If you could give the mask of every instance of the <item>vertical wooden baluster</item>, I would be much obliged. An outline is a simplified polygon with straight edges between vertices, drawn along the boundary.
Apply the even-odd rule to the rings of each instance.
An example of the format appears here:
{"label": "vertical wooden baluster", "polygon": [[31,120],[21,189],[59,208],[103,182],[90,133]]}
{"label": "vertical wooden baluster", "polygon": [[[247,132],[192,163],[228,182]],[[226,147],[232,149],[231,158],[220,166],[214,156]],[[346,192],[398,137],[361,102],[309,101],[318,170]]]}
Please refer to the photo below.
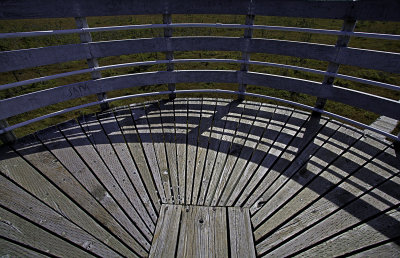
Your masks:
{"label": "vertical wooden baluster", "polygon": [[[171,42],[170,37],[172,37],[172,28],[164,28],[164,35],[167,46],[167,52],[165,52],[166,60],[173,60],[174,58],[173,51],[169,51],[171,50]],[[167,13],[166,11],[163,15],[163,24],[170,24],[172,23],[172,19],[171,14]],[[175,83],[169,83],[168,86],[168,90],[171,91],[175,91],[176,87]],[[167,71],[174,71],[174,64],[172,63],[168,63],[167,66]],[[169,99],[172,100],[176,98],[176,94],[175,93],[171,93],[170,95],[169,93]]]}
{"label": "vertical wooden baluster", "polygon": [[[16,136],[14,132],[12,131],[10,131],[3,134],[0,134],[0,139],[3,143],[8,144],[8,143],[12,143],[16,140]],[[0,129],[3,129],[8,127],[9,125],[7,121],[5,120],[0,120]]]}
{"label": "vertical wooden baluster", "polygon": [[[80,38],[82,43],[87,43],[88,45],[87,52],[88,50],[88,56],[90,56],[91,57],[87,59],[88,67],[91,68],[95,68],[99,67],[98,60],[92,56],[92,54],[90,50],[90,43],[92,42],[92,38],[90,32],[83,32],[81,33],[80,34]],[[86,17],[76,17],[75,19],[77,27],[78,28],[89,28]],[[100,71],[92,71],[91,74],[93,80],[99,79],[102,77]],[[106,92],[101,92],[103,93],[98,93],[97,96],[98,100],[102,101],[107,99]],[[109,103],[105,102],[101,104],[100,105],[102,111],[109,109]]]}
{"label": "vertical wooden baluster", "polygon": [[[250,59],[250,54],[251,53],[247,52],[250,44],[253,32],[253,28],[249,28],[244,30],[244,48],[242,52],[242,59],[247,63]],[[238,79],[239,85],[239,92],[246,92],[246,90],[247,84],[243,84],[243,75],[248,71],[249,65],[246,63],[242,63],[241,66]],[[248,25],[254,25],[254,21],[255,15],[253,14],[254,12],[254,4],[253,0],[251,0],[249,4],[248,13],[246,16],[245,24]],[[238,99],[244,99],[244,95],[239,94]]]}
{"label": "vertical wooden baluster", "polygon": [[[336,43],[335,47],[337,50],[336,54],[337,53],[342,49],[347,47],[350,40],[350,36],[344,35],[339,35]],[[347,32],[353,32],[355,28],[356,24],[356,20],[354,19],[350,19],[344,21],[341,32],[342,31]],[[326,75],[325,74],[321,87],[333,87],[333,83],[336,76]],[[338,72],[340,65],[339,63],[331,62],[330,62],[327,69],[327,72],[336,75]],[[318,98],[315,107],[319,109],[324,109],[327,99],[323,98]],[[312,114],[315,115],[320,114],[315,112]]]}

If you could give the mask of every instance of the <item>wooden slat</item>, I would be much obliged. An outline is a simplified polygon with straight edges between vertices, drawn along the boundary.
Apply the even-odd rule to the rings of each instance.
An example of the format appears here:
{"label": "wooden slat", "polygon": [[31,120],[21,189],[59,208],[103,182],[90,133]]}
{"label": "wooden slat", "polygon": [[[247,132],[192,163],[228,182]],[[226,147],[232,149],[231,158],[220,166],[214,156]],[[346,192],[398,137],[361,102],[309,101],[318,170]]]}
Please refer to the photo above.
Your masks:
{"label": "wooden slat", "polygon": [[137,132],[138,137],[140,138],[141,146],[143,150],[148,167],[151,172],[157,183],[158,190],[161,197],[161,202],[164,203],[172,202],[171,199],[172,198],[170,186],[169,178],[168,174],[163,173],[166,171],[160,171],[157,161],[157,159],[151,135],[150,126],[147,120],[145,106],[143,105],[132,105],[131,108],[132,116],[134,120],[136,126]]}
{"label": "wooden slat", "polygon": [[0,216],[1,220],[0,225],[0,235],[26,246],[48,253],[49,255],[60,256],[64,255],[66,250],[68,250],[69,255],[83,257],[93,257],[94,256],[64,240],[53,235],[30,222],[0,207]]}
{"label": "wooden slat", "polygon": [[185,196],[186,200],[185,204],[191,204],[193,187],[194,175],[196,160],[198,140],[199,129],[201,112],[202,110],[202,99],[191,99],[188,103],[187,126],[187,147],[186,151],[187,155],[186,164],[186,192]]}
{"label": "wooden slat", "polygon": [[182,191],[179,181],[177,167],[177,158],[176,139],[175,141],[176,134],[175,130],[176,130],[175,122],[174,103],[171,101],[159,101],[160,109],[160,114],[161,118],[162,130],[164,137],[166,156],[168,164],[168,170],[171,180],[172,190],[174,194],[174,204],[184,204],[181,201],[181,189]]}
{"label": "wooden slat", "polygon": [[53,64],[71,61],[84,60],[90,57],[86,51],[86,48],[88,48],[88,44],[74,44],[72,45],[65,45],[45,47],[38,48],[17,50],[7,51],[0,52],[0,71],[5,72],[29,68],[40,66]]}
{"label": "wooden slat", "polygon": [[391,256],[396,257],[400,256],[400,250],[399,245],[398,243],[399,239],[396,239],[391,242],[385,243],[367,250],[361,251],[360,252],[353,255],[349,255],[348,257],[356,258],[367,257],[389,257]]}
{"label": "wooden slat", "polygon": [[[112,133],[112,137],[123,137],[128,147],[131,154],[131,158],[133,159],[137,169],[133,170],[135,176],[135,171],[137,171],[137,175],[141,177],[149,195],[158,213],[161,205],[160,202],[160,194],[164,194],[159,174],[152,174],[147,164],[144,152],[132,118],[131,112],[129,108],[125,107],[115,111],[115,117],[112,113],[101,119],[101,122],[108,134]],[[119,155],[124,155],[120,157],[128,155],[124,145],[119,145],[120,150]],[[114,128],[114,120],[118,121],[118,122],[122,135],[118,132],[118,128]],[[132,167],[134,165],[125,163],[128,167]]]}
{"label": "wooden slat", "polygon": [[[304,257],[320,256],[336,256],[345,255],[356,250],[369,247],[369,246],[400,237],[400,226],[399,222],[400,218],[400,211],[396,209],[388,211],[384,214],[342,234],[332,239],[322,243],[298,255]],[[389,253],[387,250],[386,257],[399,255],[400,248]]]}
{"label": "wooden slat", "polygon": [[187,154],[186,152],[187,144],[186,146],[187,136],[187,116],[188,112],[187,108],[188,108],[186,99],[175,99],[174,102],[175,129],[176,135],[176,140],[177,162],[177,169],[179,184],[180,201],[179,202],[180,204],[184,204],[186,200],[186,158]]}
{"label": "wooden slat", "polygon": [[[131,245],[134,250],[141,254],[145,254],[146,252],[142,245],[146,246],[145,243],[138,243],[140,234],[136,228],[104,187],[100,183],[95,176],[81,159],[57,128],[53,127],[40,132],[38,135],[40,139],[52,153],[73,176],[92,196],[94,198],[104,207],[107,213],[109,213],[118,221],[117,228],[123,228],[123,230],[120,229],[119,232],[122,232],[121,237]],[[130,236],[128,238],[124,232],[127,231]],[[75,188],[69,190],[75,192]],[[75,199],[84,198],[83,197],[76,197]],[[88,203],[94,203],[92,201]]]}
{"label": "wooden slat", "polygon": [[[128,256],[132,255],[131,251],[90,217],[89,215],[55,187],[48,179],[54,179],[54,176],[49,175],[48,170],[56,171],[57,174],[63,174],[55,157],[43,149],[42,145],[36,141],[33,137],[28,137],[29,145],[25,146],[20,140],[14,147],[31,163],[29,164],[15,153],[9,149],[2,148],[3,159],[0,162],[0,170],[3,175],[10,178],[20,186],[61,214],[98,239],[111,248],[122,253],[123,255]],[[77,203],[88,200],[79,192],[80,188],[75,188],[73,192],[78,192],[80,199]],[[48,174],[50,178],[41,176],[41,173]],[[59,182],[58,187],[64,187],[63,183]],[[61,179],[52,182],[57,184]],[[62,180],[64,182],[68,180],[64,177]]]}
{"label": "wooden slat", "polygon": [[157,163],[160,174],[163,181],[164,190],[166,194],[167,199],[167,203],[174,203],[174,201],[178,199],[177,191],[173,191],[177,188],[177,183],[176,176],[169,171],[169,167],[166,150],[162,123],[160,115],[159,102],[151,102],[145,105],[145,110],[150,131],[150,135],[153,145]]}
{"label": "wooden slat", "polygon": [[[399,171],[400,171],[398,159],[395,155],[392,149],[388,149],[382,156],[370,163],[363,169],[359,171],[355,178],[350,178],[326,196],[311,206],[298,217],[301,227],[297,222],[289,226],[284,230],[290,230],[290,235],[300,231],[301,233],[291,238],[270,253],[271,255],[276,254],[293,253],[318,242],[324,242],[321,240],[331,238],[334,234],[347,231],[359,223],[369,220],[383,211],[399,204],[398,193],[399,190],[396,186],[400,183]],[[319,223],[311,225],[309,224],[318,219]],[[257,245],[257,251],[261,252],[262,248]]]}
{"label": "wooden slat", "polygon": [[[135,209],[149,230],[153,232],[155,228],[155,224],[150,216],[147,212],[134,185],[128,176],[110,142],[108,138],[105,134],[95,115],[89,115],[87,116],[83,116],[78,119],[80,125],[89,140],[98,154],[107,166],[110,172],[121,187],[121,189]],[[153,218],[155,217],[154,210],[153,212]]]}
{"label": "wooden slat", "polygon": [[174,257],[176,253],[177,242],[179,237],[179,231],[182,213],[183,206],[164,204],[161,208],[160,215],[156,230],[154,236],[151,250],[150,251],[149,257]]}
{"label": "wooden slat", "polygon": [[213,206],[211,204],[218,186],[221,182],[222,174],[230,148],[234,139],[245,105],[237,100],[231,102],[231,106],[229,112],[226,116],[226,121],[218,151],[214,165],[212,169],[212,174],[206,194],[204,204],[208,206]]}
{"label": "wooden slat", "polygon": [[230,179],[228,181],[225,189],[220,200],[220,205],[226,205],[231,195],[237,196],[240,191],[243,190],[237,187],[238,182],[242,176],[246,176],[242,173],[249,163],[249,162],[254,154],[257,146],[267,127],[275,111],[276,106],[264,104],[261,104],[260,109],[257,115],[259,115],[254,119],[254,123],[241,151],[233,168]]}
{"label": "wooden slat", "polygon": [[[0,174],[0,193],[2,197],[0,200],[0,205],[5,208],[11,210],[16,214],[49,231],[52,232],[58,236],[71,242],[75,245],[88,252],[95,253],[101,256],[115,256],[116,253],[104,245],[95,238],[74,224],[61,214],[55,211],[24,191],[5,177]],[[18,225],[18,221],[14,221],[10,222]]]}
{"label": "wooden slat", "polygon": [[227,115],[232,105],[232,102],[218,100],[218,102],[215,110],[215,114],[213,118],[212,130],[209,141],[207,155],[205,160],[205,164],[203,170],[203,177],[201,181],[201,186],[199,186],[200,191],[197,200],[197,205],[204,205],[204,203],[208,189],[210,180],[212,179],[213,169],[220,144],[221,144],[221,140],[226,123],[227,119]]}
{"label": "wooden slat", "polygon": [[15,243],[2,238],[0,238],[0,256],[3,257],[50,257],[48,256],[43,254],[35,251],[36,250],[29,249]]}
{"label": "wooden slat", "polygon": [[[206,71],[197,71],[151,72],[110,77],[97,80],[77,83],[27,94],[3,100],[0,101],[0,110],[6,110],[8,111],[0,114],[0,119],[2,119],[49,105],[88,95],[131,87],[158,84],[176,83],[199,82],[237,83],[239,71]],[[390,117],[400,120],[400,112],[395,112],[400,106],[400,102],[393,100],[356,91],[339,87],[332,87],[321,89],[320,84],[315,82],[282,76],[250,72],[242,74],[242,79],[244,84],[263,86],[303,93],[344,103]],[[369,105],[369,103],[374,103],[374,105]]]}
{"label": "wooden slat", "polygon": [[230,242],[231,253],[232,257],[256,257],[255,248],[254,249],[252,230],[250,219],[249,210],[248,208],[230,207],[228,209],[229,226]]}
{"label": "wooden slat", "polygon": [[[111,6],[109,1],[105,0],[95,1],[83,1],[74,0],[67,2],[59,0],[53,1],[47,0],[34,4],[27,0],[17,2],[9,1],[3,2],[0,14],[0,19],[52,18],[61,17],[71,17],[94,16],[117,15],[160,14],[167,8],[168,12],[172,14],[237,14],[246,15],[249,4],[249,0],[243,0],[231,2],[224,0],[210,1],[189,0],[184,2],[175,2],[173,1],[166,3],[160,0],[155,0],[138,3],[125,0]],[[387,0],[379,3],[367,1],[357,2],[337,1],[317,2],[313,1],[309,2],[287,1],[269,0],[254,3],[254,11],[256,15],[298,17],[340,19],[352,17],[362,20],[392,20],[396,21],[400,20],[400,15],[396,11],[400,8],[398,2]]]}
{"label": "wooden slat", "polygon": [[226,208],[218,207],[187,206],[186,208],[182,207],[182,219],[176,254],[177,257],[228,257],[228,240]]}
{"label": "wooden slat", "polygon": [[193,184],[192,197],[192,204],[196,204],[198,199],[198,195],[202,184],[203,179],[204,165],[205,165],[209,142],[213,123],[215,117],[217,104],[217,100],[207,99],[203,99],[201,117],[201,122],[199,126],[199,135],[197,151],[195,172],[195,176]]}
{"label": "wooden slat", "polygon": [[138,238],[145,244],[146,240],[150,242],[152,234],[136,210],[123,191],[114,174],[112,174],[107,165],[101,158],[96,150],[95,150],[77,122],[74,120],[58,125],[61,131],[69,142],[73,145],[79,156],[84,160],[88,167],[96,177],[96,178],[105,188],[107,192],[105,197],[108,198],[107,193],[113,198],[127,216],[133,223],[135,225]]}
{"label": "wooden slat", "polygon": [[248,137],[253,124],[255,121],[259,110],[261,105],[258,103],[250,103],[246,101],[244,104],[244,108],[233,140],[228,152],[225,164],[222,169],[221,177],[217,185],[215,193],[212,201],[210,206],[216,206],[219,201],[221,197],[222,193],[227,186],[227,182],[230,178],[238,157],[243,149],[244,144]]}
{"label": "wooden slat", "polygon": [[[255,231],[255,237],[268,235],[270,231],[274,229],[279,225],[309,205],[323,196],[334,187],[342,182],[348,177],[355,173],[360,169],[375,156],[381,152],[385,146],[377,141],[367,138],[366,141],[360,140],[353,146],[330,165],[322,168],[323,172],[305,188],[292,198],[286,195],[284,196],[280,193],[276,194],[273,198],[284,198],[285,201],[281,209],[277,209],[273,202],[268,202],[264,204],[272,209],[268,213],[273,215]],[[314,155],[325,161],[328,156],[321,156],[318,152]],[[283,188],[297,187],[298,186],[289,183]],[[254,223],[255,227],[261,223]],[[301,183],[294,178],[297,184]],[[306,176],[303,172],[302,176]],[[316,172],[314,168],[314,173]]]}

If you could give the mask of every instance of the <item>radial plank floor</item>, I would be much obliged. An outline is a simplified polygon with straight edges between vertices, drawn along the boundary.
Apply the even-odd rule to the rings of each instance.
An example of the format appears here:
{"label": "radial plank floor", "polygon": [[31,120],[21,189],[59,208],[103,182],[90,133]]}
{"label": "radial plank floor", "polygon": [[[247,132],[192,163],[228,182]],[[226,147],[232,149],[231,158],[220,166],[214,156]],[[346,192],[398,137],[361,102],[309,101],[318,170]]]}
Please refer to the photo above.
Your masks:
{"label": "radial plank floor", "polygon": [[314,117],[306,112],[286,107],[247,101],[205,98],[177,99],[172,101],[162,100],[122,107],[96,114],[88,115],[54,126],[18,140],[14,145],[0,147],[0,255],[23,256],[100,256],[104,257],[127,256],[180,257],[329,256],[345,255],[350,256],[400,256],[400,156],[391,143],[325,117]]}

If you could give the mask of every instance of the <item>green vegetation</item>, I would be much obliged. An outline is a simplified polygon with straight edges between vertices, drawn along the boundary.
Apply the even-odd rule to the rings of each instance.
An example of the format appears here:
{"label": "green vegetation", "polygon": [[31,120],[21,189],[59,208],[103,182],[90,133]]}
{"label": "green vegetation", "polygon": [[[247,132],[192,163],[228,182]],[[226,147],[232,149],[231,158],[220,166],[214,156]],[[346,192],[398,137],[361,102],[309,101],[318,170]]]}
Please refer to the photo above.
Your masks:
{"label": "green vegetation", "polygon": [[[86,59],[77,61],[39,67],[0,74],[0,84],[4,84],[38,77],[87,68]],[[76,27],[74,18],[62,19],[12,20],[0,21],[0,33],[26,31],[71,29]],[[76,44],[80,42],[78,34],[46,36],[27,38],[8,39],[0,41],[0,51],[4,51],[67,44]],[[290,26],[331,29],[340,30],[342,21],[334,20],[275,17],[256,17],[255,24]],[[82,74],[0,91],[0,99],[8,98],[36,91],[86,80],[90,80],[90,74]],[[268,38],[311,42],[335,45],[337,36],[304,33],[255,30],[253,34],[254,38]],[[162,23],[162,15],[142,16],[88,17],[89,27],[96,27],[135,24],[157,24]],[[163,29],[134,30],[92,33],[93,41],[101,41],[134,38],[163,37]],[[328,63],[322,61],[283,56],[264,54],[251,54],[251,60],[265,61],[307,67],[322,70],[326,70]],[[8,120],[11,125],[65,108],[91,102],[96,100],[95,96],[88,97],[64,102],[13,117]],[[339,73],[399,85],[400,75],[348,66],[341,66]],[[172,15],[173,23],[185,22],[222,23],[245,23],[245,16],[223,15]],[[342,104],[328,101],[326,108],[327,110],[350,118],[368,124],[375,120],[379,115]],[[174,36],[227,36],[242,37],[245,30],[239,29],[185,28],[178,28],[173,31]],[[83,114],[99,111],[97,106],[62,115],[20,128],[15,131],[18,137]],[[396,41],[361,38],[351,38],[350,47],[372,49],[381,51],[400,52],[400,43]],[[316,98],[311,96],[263,87],[248,85],[248,91],[291,100],[313,106]],[[400,99],[400,93],[376,87],[340,79],[335,79],[335,85],[362,91],[397,100]],[[129,55],[103,58],[99,59],[100,66],[137,61],[165,59],[165,53],[144,53]],[[322,82],[323,76],[292,70],[251,65],[250,71],[281,75]],[[400,23],[388,22],[374,22],[362,21],[357,24],[356,31],[400,34]],[[241,52],[205,51],[193,51],[191,52],[174,52],[175,58],[224,58],[241,59]],[[166,70],[166,65],[153,65],[118,69],[103,71],[101,76],[106,77],[132,73]],[[187,64],[176,64],[174,69],[206,69],[237,70],[241,67],[236,64],[210,63],[191,63]],[[127,89],[107,93],[109,98],[113,97],[167,89],[167,85],[150,85],[150,86]],[[177,89],[184,89],[215,88],[237,90],[237,84],[196,83],[177,84]],[[111,106],[117,106],[135,102],[141,102],[151,98],[137,98],[129,100],[114,102]]]}

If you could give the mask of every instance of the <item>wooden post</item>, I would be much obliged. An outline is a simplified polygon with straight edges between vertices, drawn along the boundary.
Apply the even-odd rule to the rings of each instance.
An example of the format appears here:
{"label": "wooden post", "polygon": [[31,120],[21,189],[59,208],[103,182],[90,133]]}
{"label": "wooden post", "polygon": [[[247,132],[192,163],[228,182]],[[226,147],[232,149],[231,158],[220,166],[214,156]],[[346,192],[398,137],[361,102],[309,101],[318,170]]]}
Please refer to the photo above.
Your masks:
{"label": "wooden post", "polygon": [[[244,48],[242,52],[242,59],[246,62],[250,60],[250,54],[251,53],[247,52],[249,45],[250,45],[253,32],[253,29],[249,28],[250,29],[245,29],[244,34],[244,41],[245,43]],[[241,92],[246,92],[247,85],[242,82],[242,78],[243,74],[247,72],[249,67],[248,64],[244,63],[242,64],[241,64],[239,80],[239,87],[238,91]],[[254,2],[251,0],[249,6],[248,13],[246,16],[245,24],[248,25],[254,25],[254,19],[255,15],[253,14],[254,12]],[[245,96],[241,94],[237,96],[239,100],[243,100]]]}
{"label": "wooden post", "polygon": [[[173,51],[170,51],[170,45],[171,43],[170,38],[172,35],[172,28],[164,28],[164,36],[166,41],[167,47],[168,52],[165,52],[166,60],[173,60],[174,58]],[[172,19],[171,15],[167,12],[163,14],[163,24],[170,24],[172,23]],[[175,83],[169,83],[168,86],[168,90],[171,91],[175,91],[176,87]],[[167,66],[167,71],[174,71],[174,64],[172,63],[168,63]],[[174,93],[169,95],[169,99],[172,100],[176,98],[176,93],[175,95]]]}
{"label": "wooden post", "polygon": [[[99,67],[97,59],[92,57],[92,55],[90,49],[90,42],[92,42],[92,38],[90,32],[84,32],[80,34],[80,38],[82,43],[88,43],[88,48],[89,54],[92,58],[87,59],[88,67],[90,68],[94,68]],[[77,27],[78,28],[89,28],[86,17],[76,17],[75,19]],[[91,74],[93,80],[99,79],[102,77],[100,71],[92,71]],[[102,93],[98,93],[97,96],[98,100],[106,100],[107,98],[106,94],[107,93],[103,92]],[[101,103],[100,106],[102,111],[109,109],[109,104],[107,103]]]}
{"label": "wooden post", "polygon": [[[3,143],[7,144],[15,142],[17,138],[13,131],[11,131],[1,134],[0,135],[0,139]],[[9,125],[7,121],[5,120],[0,120],[0,129],[3,129],[8,127]]]}
{"label": "wooden post", "polygon": [[[347,47],[350,40],[350,36],[343,35],[339,35],[335,47],[339,52],[339,48],[345,48]],[[345,20],[343,24],[341,32],[342,31],[349,32],[353,32],[356,25],[356,20]],[[340,66],[340,64],[334,62],[330,62],[326,71],[335,75],[337,74]],[[332,87],[334,82],[335,76],[331,76],[325,75],[321,87]],[[322,98],[318,98],[315,107],[319,109],[324,109],[327,99]],[[321,114],[315,112],[312,114],[314,115]]]}

